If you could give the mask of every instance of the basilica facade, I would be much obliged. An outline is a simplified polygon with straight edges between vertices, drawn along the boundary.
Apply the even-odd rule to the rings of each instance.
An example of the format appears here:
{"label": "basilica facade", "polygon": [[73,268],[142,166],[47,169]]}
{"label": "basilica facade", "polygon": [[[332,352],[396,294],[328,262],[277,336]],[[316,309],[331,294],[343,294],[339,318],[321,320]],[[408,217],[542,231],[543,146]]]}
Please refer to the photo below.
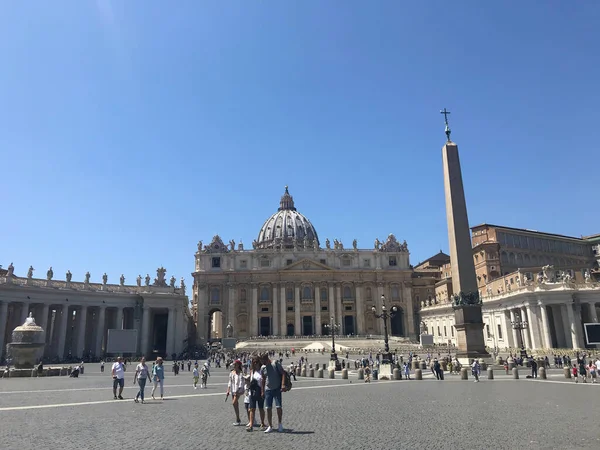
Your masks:
{"label": "basilica facade", "polygon": [[398,313],[390,320],[390,335],[416,339],[419,321],[413,294],[413,271],[410,266],[407,241],[400,243],[392,233],[382,242],[376,239],[372,249],[359,249],[355,239],[349,249],[337,240],[322,242],[312,222],[297,210],[293,198],[286,187],[277,211],[264,222],[250,250],[232,241],[226,244],[217,234],[207,246],[199,241],[195,259],[192,312],[201,342],[229,335],[235,338],[244,338],[252,336],[306,336],[330,334],[331,325],[339,325],[339,335],[383,335],[383,321],[374,317],[372,306],[380,312],[384,302],[387,308],[396,306]]}

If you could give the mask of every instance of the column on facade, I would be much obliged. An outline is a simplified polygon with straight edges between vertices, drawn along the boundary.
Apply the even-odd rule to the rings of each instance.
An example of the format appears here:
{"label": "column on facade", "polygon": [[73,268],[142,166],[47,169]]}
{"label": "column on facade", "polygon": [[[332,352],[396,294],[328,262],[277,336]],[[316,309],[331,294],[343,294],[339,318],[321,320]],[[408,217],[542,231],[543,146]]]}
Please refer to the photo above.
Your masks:
{"label": "column on facade", "polygon": [[592,323],[598,323],[598,318],[596,309],[595,302],[591,302],[587,304],[587,305],[589,309],[589,316]]}
{"label": "column on facade", "polygon": [[329,318],[333,317],[335,322],[335,294],[334,283],[329,283],[328,288],[328,300],[329,306],[328,310],[329,314],[328,321],[329,322],[332,320]]}
{"label": "column on facade", "polygon": [[515,309],[510,309],[510,317],[512,332],[513,339],[514,343],[514,347],[519,347],[525,343],[521,342],[520,339],[519,335],[519,331],[512,327],[512,323],[514,323],[516,318],[515,311]]}
{"label": "column on facade", "polygon": [[511,318],[511,312],[513,311],[505,310],[504,309],[503,314],[502,326],[505,339],[505,347],[510,348],[518,347],[514,338],[515,334],[514,331],[516,330],[509,331],[510,322]]}
{"label": "column on facade", "polygon": [[8,302],[3,300],[0,304],[0,360],[1,360],[5,350],[5,334],[7,326],[8,306]]}
{"label": "column on facade", "polygon": [[[180,335],[182,325],[181,308],[175,307],[173,309],[174,316],[173,323],[173,352],[177,354],[181,353],[182,349]],[[219,335],[219,337],[222,337],[222,326]],[[221,314],[221,322],[223,319],[225,314]]]}
{"label": "column on facade", "polygon": [[105,327],[106,306],[99,306],[98,309],[98,321],[95,342],[95,356],[99,358],[102,354],[102,346],[104,338],[106,325]]}
{"label": "column on facade", "polygon": [[143,306],[142,318],[141,335],[140,346],[139,353],[144,357],[149,351],[149,347],[150,335],[149,337],[150,330],[151,308],[147,306]]}
{"label": "column on facade", "polygon": [[552,344],[551,333],[547,310],[546,311],[546,307],[543,303],[539,305],[540,311],[541,326],[542,344],[543,347],[548,349],[553,347]]}
{"label": "column on facade", "polygon": [[571,303],[565,304],[560,305],[560,309],[562,321],[562,327],[565,340],[565,347],[569,348],[576,348],[575,345],[571,330],[572,316],[572,310],[569,316],[569,308],[571,308]]}
{"label": "column on facade", "polygon": [[66,336],[68,328],[68,312],[69,310],[68,305],[62,305],[55,310],[59,316],[59,324],[57,328],[58,336],[58,343],[57,356],[61,361],[64,357],[64,353],[66,341]]}
{"label": "column on facade", "polygon": [[357,320],[355,333],[358,335],[366,334],[365,325],[365,311],[363,295],[363,283],[356,283],[356,314]]}
{"label": "column on facade", "polygon": [[[403,303],[406,307],[406,311],[405,311],[408,323],[408,336],[413,340],[416,336],[415,324],[414,315],[414,309],[410,287],[408,286],[406,282],[403,282],[402,294],[403,298]],[[450,329],[448,329],[448,336],[451,337]]]}
{"label": "column on facade", "polygon": [[296,282],[294,289],[294,297],[295,301],[294,314],[294,333],[297,337],[302,335],[301,320],[301,313],[300,290],[300,286]]}
{"label": "column on facade", "polygon": [[255,282],[252,285],[252,301],[250,310],[249,325],[250,336],[258,336],[258,286]]}
{"label": "column on facade", "polygon": [[314,298],[315,312],[314,325],[314,329],[313,333],[316,335],[320,335],[322,331],[321,311],[321,307],[320,286],[316,284],[314,286]]}
{"label": "column on facade", "polygon": [[572,304],[573,315],[573,319],[572,323],[573,331],[576,337],[576,340],[578,344],[578,348],[585,348],[585,342],[583,333],[581,313],[581,304],[577,303]]}
{"label": "column on facade", "polygon": [[231,323],[234,333],[237,329],[235,318],[235,313],[236,291],[236,285],[232,283],[229,284],[228,299],[228,309],[225,327],[224,332],[225,332],[224,337],[227,337],[228,332],[226,327]]}
{"label": "column on facade", "polygon": [[[47,340],[48,332],[47,327],[48,329],[49,304],[44,303],[43,305],[42,303],[42,310],[40,318],[36,318],[36,323],[44,330],[45,336],[45,343]],[[2,322],[0,318],[0,330],[2,327]]]}
{"label": "column on facade", "polygon": [[206,340],[210,332],[209,327],[209,318],[207,306],[208,306],[208,290],[206,284],[197,284],[197,318],[198,336],[202,336],[202,340]]}
{"label": "column on facade", "polygon": [[280,322],[279,313],[279,292],[277,283],[274,283],[272,289],[272,312],[271,331],[272,335],[277,336],[279,335],[279,326]]}
{"label": "column on facade", "polygon": [[523,308],[520,308],[520,313],[522,321],[526,321],[528,322],[528,326],[526,329],[522,330],[525,348],[532,348],[532,344],[529,333],[531,328],[531,319],[529,315],[527,314],[527,310],[525,307],[521,307]]}
{"label": "column on facade", "polygon": [[342,295],[341,288],[341,283],[338,283],[336,287],[336,323],[340,324],[340,334],[345,334],[343,319]]}
{"label": "column on facade", "polygon": [[568,324],[568,328],[571,340],[572,348],[576,349],[583,348],[583,342],[578,333],[577,328],[581,326],[577,323],[578,317],[574,312],[572,303],[568,303],[565,305],[566,309],[566,315]]}
{"label": "column on facade", "polygon": [[280,305],[280,335],[284,337],[287,333],[287,317],[286,294],[286,287],[284,283],[281,283],[280,290],[280,299],[279,297]]}
{"label": "column on facade", "polygon": [[529,320],[529,325],[531,341],[532,345],[531,349],[538,349],[542,348],[542,342],[540,338],[540,329],[538,320],[537,305],[530,305],[526,305],[527,313]]}
{"label": "column on facade", "polygon": [[85,345],[87,310],[87,306],[80,306],[77,316],[78,321],[77,326],[77,346],[76,355],[83,357],[85,352]]}
{"label": "column on facade", "polygon": [[175,325],[175,312],[174,308],[169,308],[168,313],[167,335],[166,348],[167,358],[171,358],[172,353],[174,353],[174,336],[173,329]]}
{"label": "column on facade", "polygon": [[24,324],[29,315],[30,309],[30,303],[28,302],[24,302],[22,303],[21,314],[19,324],[19,326]]}

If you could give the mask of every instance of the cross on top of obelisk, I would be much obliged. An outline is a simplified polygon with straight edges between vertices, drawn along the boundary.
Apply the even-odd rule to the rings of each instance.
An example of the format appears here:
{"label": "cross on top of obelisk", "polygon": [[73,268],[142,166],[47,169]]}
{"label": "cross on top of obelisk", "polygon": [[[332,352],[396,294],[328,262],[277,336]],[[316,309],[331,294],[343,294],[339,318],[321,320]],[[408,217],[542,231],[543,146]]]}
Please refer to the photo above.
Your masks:
{"label": "cross on top of obelisk", "polygon": [[451,132],[449,125],[447,116],[452,113],[445,108],[439,112],[444,115],[445,121],[445,133],[447,137],[447,141],[450,142],[451,142],[450,136]]}

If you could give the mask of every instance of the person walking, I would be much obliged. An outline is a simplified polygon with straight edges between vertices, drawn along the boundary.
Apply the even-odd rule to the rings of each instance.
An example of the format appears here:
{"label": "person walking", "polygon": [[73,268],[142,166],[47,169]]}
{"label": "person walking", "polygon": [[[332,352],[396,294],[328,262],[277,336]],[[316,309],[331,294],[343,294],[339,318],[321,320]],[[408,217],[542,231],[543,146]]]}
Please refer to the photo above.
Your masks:
{"label": "person walking", "polygon": [[138,403],[140,398],[143,405],[144,401],[144,393],[147,379],[151,381],[150,372],[146,363],[145,357],[142,357],[139,364],[136,367],[136,369],[133,382],[138,384],[139,390],[134,399],[134,403]]}
{"label": "person walking", "polygon": [[475,381],[473,382],[479,382],[480,369],[480,365],[478,361],[475,359],[471,367],[472,367],[472,373],[475,378]]}
{"label": "person walking", "polygon": [[207,389],[207,380],[210,375],[209,365],[205,362],[201,370],[201,388]]}
{"label": "person walking", "polygon": [[[123,399],[122,394],[124,387],[124,377],[125,367],[123,363],[123,357],[118,357],[116,362],[112,366],[111,374],[113,379],[113,393],[115,401],[117,398],[121,400]],[[118,397],[117,395],[117,387],[119,387]]]}
{"label": "person walking", "polygon": [[538,365],[535,359],[531,358],[530,360],[531,370],[531,377],[537,379],[538,367]]}
{"label": "person walking", "polygon": [[241,421],[239,413],[239,400],[244,394],[244,376],[242,372],[242,362],[238,359],[236,359],[233,364],[233,368],[230,373],[227,389],[227,398],[231,393],[232,399],[232,404],[236,417],[236,422],[232,425],[237,426],[241,426]]}
{"label": "person walking", "polygon": [[197,361],[194,365],[194,368],[192,373],[193,375],[193,385],[194,389],[197,389],[197,384],[199,380],[199,374],[198,365]]}
{"label": "person walking", "polygon": [[278,361],[272,362],[269,358],[268,354],[264,353],[261,358],[262,366],[261,370],[262,374],[262,393],[264,397],[267,411],[268,427],[264,432],[269,433],[273,431],[272,412],[273,400],[277,409],[278,423],[278,432],[283,432],[284,430],[282,423],[282,392],[286,392],[285,384],[284,369]]}
{"label": "person walking", "polygon": [[163,359],[160,357],[158,357],[152,371],[153,388],[151,392],[152,399],[155,399],[155,396],[154,396],[157,386],[160,386],[160,396],[162,401],[164,394],[164,372]]}
{"label": "person walking", "polygon": [[258,357],[254,357],[251,362],[249,394],[249,422],[247,426],[247,431],[252,432],[255,421],[255,416],[256,408],[258,407],[261,422],[260,429],[262,431],[266,430],[265,423],[264,398],[262,391],[262,381],[261,362]]}

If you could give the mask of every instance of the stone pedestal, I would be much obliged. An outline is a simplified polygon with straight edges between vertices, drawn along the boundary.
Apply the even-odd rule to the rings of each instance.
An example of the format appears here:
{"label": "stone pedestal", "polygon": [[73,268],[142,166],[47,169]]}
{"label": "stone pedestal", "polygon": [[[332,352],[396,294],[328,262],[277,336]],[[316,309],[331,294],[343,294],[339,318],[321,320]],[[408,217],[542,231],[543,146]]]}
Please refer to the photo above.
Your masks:
{"label": "stone pedestal", "polygon": [[331,369],[328,370],[329,379],[335,379],[335,371]]}
{"label": "stone pedestal", "polygon": [[464,305],[453,307],[455,315],[455,328],[457,331],[457,337],[458,349],[456,353],[457,359],[463,364],[469,364],[472,359],[489,359],[490,355],[485,348],[485,344],[483,338],[483,328],[484,326],[482,318],[481,305]]}
{"label": "stone pedestal", "polygon": [[311,368],[310,367],[308,376],[312,378],[313,376],[314,378],[314,368]]}
{"label": "stone pedestal", "polygon": [[489,367],[487,370],[487,377],[489,380],[493,380],[494,378],[494,372],[492,367]]}
{"label": "stone pedestal", "polygon": [[540,367],[538,370],[538,375],[540,379],[547,379],[546,370],[544,367]]}
{"label": "stone pedestal", "polygon": [[418,380],[422,380],[422,370],[420,369],[416,369],[415,372],[415,379]]}
{"label": "stone pedestal", "polygon": [[342,379],[348,379],[348,369],[344,368],[343,370],[342,368]]}
{"label": "stone pedestal", "polygon": [[513,379],[519,379],[519,374],[517,366],[516,368],[515,366],[512,370]]}
{"label": "stone pedestal", "polygon": [[468,373],[469,373],[467,368],[466,367],[462,367],[460,372],[461,374],[461,380],[468,380]]}
{"label": "stone pedestal", "polygon": [[401,371],[397,368],[396,367],[393,371],[393,379],[396,380],[401,380]]}
{"label": "stone pedestal", "polygon": [[392,378],[392,365],[389,363],[382,363],[381,365],[380,363],[379,374],[379,379],[382,380],[391,380]]}
{"label": "stone pedestal", "polygon": [[301,375],[302,377],[306,377],[307,375],[307,369],[306,365],[303,365],[301,371]]}

